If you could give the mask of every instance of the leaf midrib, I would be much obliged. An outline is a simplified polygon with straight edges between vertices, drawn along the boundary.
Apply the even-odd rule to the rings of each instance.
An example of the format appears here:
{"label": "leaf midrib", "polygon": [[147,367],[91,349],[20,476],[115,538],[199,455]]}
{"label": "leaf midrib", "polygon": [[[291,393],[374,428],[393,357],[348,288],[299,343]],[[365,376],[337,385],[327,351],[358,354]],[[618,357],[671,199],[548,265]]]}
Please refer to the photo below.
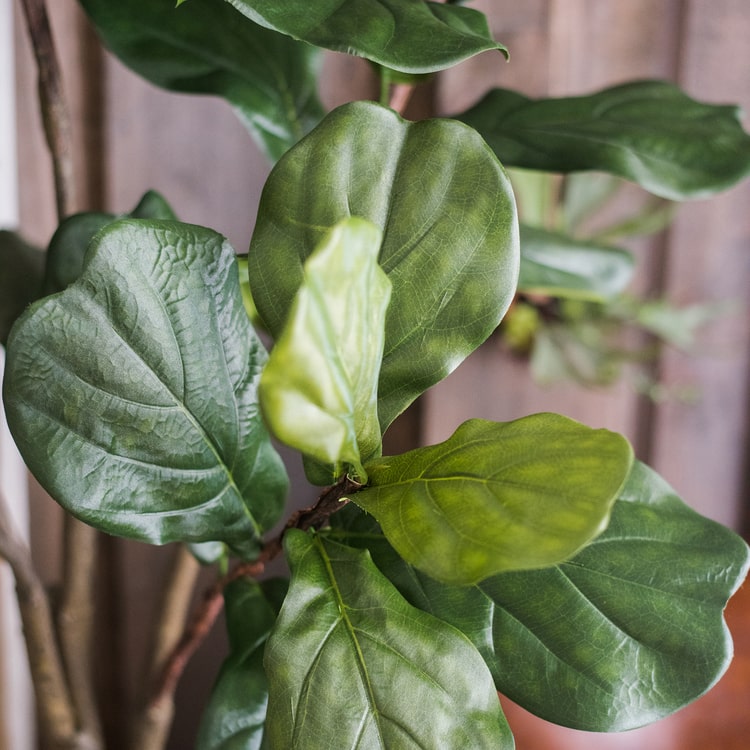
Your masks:
{"label": "leaf midrib", "polygon": [[[252,525],[254,534],[260,536],[262,532],[256,520],[243,500],[243,496],[233,478],[229,465],[225,462],[211,436],[183,402],[151,367],[148,363],[120,331],[101,306],[94,298],[82,293],[80,298],[84,304],[84,308],[91,312],[95,311],[101,322],[103,322],[141,364],[146,371],[153,376],[175,402],[176,408],[182,412],[189,424],[193,426],[200,438],[206,445],[213,456],[217,464],[224,472],[227,481],[226,486],[232,489],[239,500],[239,504]],[[172,320],[161,296],[154,291],[154,295],[163,311],[166,319],[169,323],[169,330],[174,338],[174,329],[172,325]],[[179,342],[175,336],[175,345],[179,354],[180,362],[184,369],[184,360]],[[237,406],[235,392],[232,388],[232,399],[236,414]],[[228,364],[224,361],[225,370],[229,373]],[[239,430],[238,426],[235,422],[235,428]]]}
{"label": "leaf midrib", "polygon": [[339,621],[343,623],[353,644],[357,659],[360,676],[364,684],[370,710],[375,723],[382,747],[386,747],[380,720],[380,714],[364,656],[357,636],[356,629],[348,616],[347,609],[327,552],[319,537],[314,535],[313,541],[324,564],[339,611]]}

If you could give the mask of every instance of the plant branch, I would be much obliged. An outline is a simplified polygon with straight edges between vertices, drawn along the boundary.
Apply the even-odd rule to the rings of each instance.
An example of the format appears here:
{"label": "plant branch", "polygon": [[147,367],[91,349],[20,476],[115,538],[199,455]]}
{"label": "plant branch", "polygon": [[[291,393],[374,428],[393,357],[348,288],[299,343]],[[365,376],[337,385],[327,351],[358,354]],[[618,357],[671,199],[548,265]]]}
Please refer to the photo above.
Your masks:
{"label": "plant branch", "polygon": [[292,515],[281,533],[265,545],[255,561],[240,564],[227,574],[219,578],[204,595],[203,600],[181,637],[163,663],[161,674],[152,697],[147,706],[131,746],[135,750],[161,750],[166,739],[174,708],[174,694],[178,683],[190,659],[210,632],[223,607],[223,592],[231,582],[243,577],[257,578],[264,572],[266,564],[281,553],[283,534],[290,528],[307,530],[321,526],[348,502],[347,496],[362,486],[345,476],[339,483],[325,490],[314,505],[296,512]]}
{"label": "plant branch", "polygon": [[64,675],[61,657],[56,642],[52,614],[46,592],[33,565],[29,549],[13,530],[4,497],[0,496],[0,556],[8,562],[15,579],[17,596],[36,698],[38,715],[42,732],[56,750],[75,748],[79,749],[95,747],[88,739],[77,732],[76,716],[71,696]]}
{"label": "plant branch", "polygon": [[[157,619],[152,642],[152,652],[149,662],[146,684],[151,685],[157,683],[172,652],[174,652],[182,636],[196,582],[201,566],[185,545],[178,545],[162,598],[162,606]],[[132,747],[141,750],[160,750],[165,746],[174,711],[174,702],[170,695],[166,700],[148,703],[137,718],[133,730]]]}
{"label": "plant branch", "polygon": [[97,531],[66,514],[64,530],[65,537],[64,556],[64,583],[61,603],[57,618],[58,630],[69,684],[81,729],[97,739],[97,744],[101,746],[101,729],[92,678],[93,671],[92,652],[95,611],[94,596],[97,549]]}
{"label": "plant branch", "polygon": [[389,101],[389,107],[399,114],[403,116],[407,106],[415,90],[415,86],[411,84],[402,83],[404,84],[396,84],[392,86]]}
{"label": "plant branch", "polygon": [[[58,621],[58,628],[66,670],[80,728],[91,737],[100,738],[101,731],[92,678],[92,650],[94,626],[94,576],[97,542],[96,531],[66,514],[64,522],[64,591]],[[52,160],[56,205],[59,222],[72,212],[74,203],[74,182],[70,119],[63,89],[62,79],[49,20],[44,0],[21,0],[27,27],[37,64],[39,99],[45,135]]]}
{"label": "plant branch", "polygon": [[37,64],[39,97],[44,131],[52,160],[58,221],[72,213],[74,185],[72,153],[70,131],[70,119],[64,96],[62,81],[50,25],[44,0],[21,0],[28,30]]}

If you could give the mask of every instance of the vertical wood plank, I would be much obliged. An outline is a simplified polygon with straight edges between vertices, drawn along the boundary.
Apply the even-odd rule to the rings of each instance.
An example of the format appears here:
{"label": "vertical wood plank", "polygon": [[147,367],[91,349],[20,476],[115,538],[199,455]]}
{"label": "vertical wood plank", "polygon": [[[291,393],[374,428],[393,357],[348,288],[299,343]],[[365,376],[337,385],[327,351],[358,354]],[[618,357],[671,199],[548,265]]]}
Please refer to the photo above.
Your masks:
{"label": "vertical wood plank", "polygon": [[[709,201],[698,201],[681,211],[671,233],[665,287],[667,297],[685,305],[709,301],[730,303],[734,307],[709,326],[702,335],[698,357],[665,350],[660,371],[666,384],[688,383],[698,388],[699,398],[696,404],[667,403],[656,409],[652,463],[691,505],[704,514],[729,525],[738,526],[747,487],[748,387],[750,380],[750,226],[750,186],[747,182]],[[725,0],[719,4],[696,1],[686,3],[688,10],[679,81],[693,97],[718,103],[737,102],[747,111],[750,106],[750,55],[746,44],[750,30],[750,17],[744,0]]]}
{"label": "vertical wood plank", "polygon": [[[492,339],[425,397],[424,439],[428,444],[446,438],[459,422],[473,416],[502,420],[545,409],[561,411],[588,423],[617,429],[635,440],[654,426],[652,438],[642,441],[640,457],[651,461],[695,508],[726,523],[736,523],[743,490],[742,473],[748,453],[747,417],[750,283],[750,239],[747,185],[716,199],[684,208],[672,233],[634,247],[643,262],[639,289],[664,293],[677,304],[725,298],[738,299],[741,307],[729,323],[722,321],[711,331],[706,359],[689,359],[670,351],[663,356],[661,372],[667,385],[685,382],[697,383],[705,393],[698,407],[673,402],[644,410],[641,400],[621,386],[607,392],[587,392],[569,386],[541,389],[530,383],[527,365],[502,353]],[[679,81],[694,97],[748,103],[750,57],[747,52],[750,18],[742,1],[721,3],[636,0],[626,3],[604,3],[593,0],[551,0],[547,3],[506,3],[499,0],[476,5],[491,13],[494,36],[510,45],[512,64],[531,58],[536,70],[500,75],[494,67],[477,62],[451,72],[442,91],[441,110],[455,112],[479,99],[483,88],[496,85],[515,87],[530,95],[574,95],[637,77],[658,77]],[[685,711],[651,726],[618,735],[589,734],[548,724],[509,704],[507,710],[519,750],[641,750],[691,750],[700,747],[740,748],[746,740],[750,725],[747,712],[736,708],[744,692],[740,682],[748,664],[740,660],[724,683]],[[750,621],[741,601],[731,623],[742,650]],[[516,49],[522,42],[533,47],[529,52]],[[717,704],[728,708],[717,714]]]}
{"label": "vertical wood plank", "polygon": [[[510,46],[511,63],[501,68],[485,54],[448,72],[440,87],[440,110],[453,112],[479,99],[488,88],[499,85],[511,87],[531,96],[581,94],[634,77],[673,77],[678,43],[672,38],[679,18],[679,3],[672,0],[634,0],[628,3],[603,3],[592,0],[556,0],[520,4],[502,0],[486,1],[476,5],[490,14],[490,23],[494,36]],[[527,363],[505,352],[494,336],[452,375],[425,395],[424,440],[431,443],[446,438],[460,422],[477,415],[502,422],[547,409],[560,412],[586,423],[621,431],[635,443],[639,433],[640,398],[625,380],[608,389],[585,390],[569,383],[543,388],[532,383]],[[630,243],[640,259],[650,260],[659,250],[659,239]],[[642,199],[640,190],[627,191],[620,208],[630,208]],[[645,263],[639,285],[648,287],[651,264]]]}

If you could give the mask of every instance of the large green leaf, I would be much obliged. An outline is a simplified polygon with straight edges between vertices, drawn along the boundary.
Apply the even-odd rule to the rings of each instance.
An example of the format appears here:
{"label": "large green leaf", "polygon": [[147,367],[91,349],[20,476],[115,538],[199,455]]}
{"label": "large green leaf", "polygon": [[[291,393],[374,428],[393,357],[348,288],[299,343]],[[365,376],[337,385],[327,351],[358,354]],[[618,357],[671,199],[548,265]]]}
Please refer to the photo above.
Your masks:
{"label": "large green leaf", "polygon": [[377,519],[389,541],[405,560],[443,582],[470,585],[501,571],[533,569],[552,565],[572,556],[606,527],[613,503],[630,469],[633,452],[623,436],[604,430],[594,430],[557,414],[538,414],[504,424],[475,419],[464,423],[446,442],[367,464],[370,484],[351,499]]}
{"label": "large green leaf", "polygon": [[127,65],[140,75],[159,86],[179,92],[218,95],[228,100],[253,135],[272,160],[276,159],[313,127],[324,113],[316,92],[318,50],[243,19],[227,5],[217,0],[191,0],[175,10],[175,0],[130,0],[126,3],[107,0],[80,0],[108,47]]}
{"label": "large green leaf", "polygon": [[349,218],[337,224],[305,262],[303,282],[297,293],[284,329],[274,347],[260,381],[259,396],[266,422],[282,442],[323,463],[335,467],[327,483],[334,482],[346,467],[351,467],[351,476],[364,484],[367,477],[361,463],[380,453],[382,443],[377,411],[377,388],[383,351],[385,315],[392,286],[377,262],[382,236],[379,229],[365,219]]}
{"label": "large green leaf", "polygon": [[[83,267],[85,254],[90,242],[98,231],[118,218],[115,214],[95,212],[85,212],[72,215],[62,221],[53,235],[47,251],[43,292],[46,296],[63,290],[80,277]],[[163,197],[154,191],[148,191],[128,215],[133,218],[176,220],[176,216]]]}
{"label": "large green leaf", "polygon": [[473,587],[444,586],[404,563],[367,520],[335,515],[336,522],[346,521],[346,530],[337,532],[350,543],[368,545],[380,569],[392,580],[411,603],[454,625],[471,638],[489,665],[499,690],[532,712],[555,723],[592,731],[619,731],[637,727],[675,712],[707,691],[726,670],[732,655],[731,637],[722,618],[726,602],[747,575],[748,546],[733,532],[691,511],[653,470],[636,462],[614,508],[608,529],[570,561],[545,570],[500,574]]}
{"label": "large green leaf", "polygon": [[293,529],[284,539],[292,573],[290,590],[266,649],[265,666],[270,686],[267,730],[272,748],[315,750],[417,750],[512,749],[513,743],[489,673],[476,650],[458,630],[408,605],[374,565],[368,554]]}
{"label": "large green leaf", "polygon": [[89,250],[82,276],[62,293],[37,302],[17,323],[9,340],[4,394],[9,424],[26,463],[49,493],[73,514],[104,531],[156,543],[175,541],[225,541],[242,554],[253,555],[261,533],[277,520],[287,487],[286,474],[262,424],[256,397],[257,381],[267,356],[249,324],[241,300],[234,252],[225,240],[211,230],[165,221],[121,220],[101,230]]}
{"label": "large green leaf", "polygon": [[263,663],[263,649],[278,614],[275,594],[286,592],[286,582],[275,580],[260,584],[248,578],[230,583],[225,592],[227,627],[230,643],[230,654],[224,662],[211,694],[211,698],[203,714],[196,744],[197,750],[260,750],[263,739],[268,697],[268,688]]}
{"label": "large green leaf", "polygon": [[624,250],[575,239],[569,236],[521,224],[521,260],[518,286],[519,291],[602,302],[624,291],[633,274],[634,262],[632,255]]}
{"label": "large green leaf", "polygon": [[736,107],[704,104],[690,98],[674,85],[659,81],[641,81],[625,84],[583,97],[532,100],[514,91],[498,89],[492,91],[474,107],[457,118],[479,130],[505,165],[560,172],[588,170],[605,171],[635,181],[651,192],[666,198],[678,199],[703,197],[733,185],[750,173],[750,136],[743,131]]}
{"label": "large green leaf", "polygon": [[393,286],[386,320],[386,338],[379,388],[379,416],[382,430],[421,393],[447,375],[495,329],[512,299],[518,274],[518,233],[514,199],[503,168],[476,132],[457,122],[437,119],[411,124],[386,108],[360,101],[335,110],[310,135],[290,151],[273,170],[264,189],[248,259],[251,288],[262,319],[276,337],[280,333],[303,275],[303,263],[332,225],[349,216],[362,216],[383,230],[384,238],[379,260]]}
{"label": "large green leaf", "polygon": [[361,56],[395,70],[411,73],[426,73],[444,69],[485,50],[499,50],[508,55],[504,46],[492,40],[485,15],[475,10],[449,6],[421,0],[317,0],[313,4],[307,0],[291,0],[281,3],[270,0],[227,0],[243,14],[262,25],[317,46]]}
{"label": "large green leaf", "polygon": [[45,255],[41,250],[26,243],[18,234],[8,231],[0,231],[0,344],[5,345],[12,325],[25,308],[39,297],[41,290]]}

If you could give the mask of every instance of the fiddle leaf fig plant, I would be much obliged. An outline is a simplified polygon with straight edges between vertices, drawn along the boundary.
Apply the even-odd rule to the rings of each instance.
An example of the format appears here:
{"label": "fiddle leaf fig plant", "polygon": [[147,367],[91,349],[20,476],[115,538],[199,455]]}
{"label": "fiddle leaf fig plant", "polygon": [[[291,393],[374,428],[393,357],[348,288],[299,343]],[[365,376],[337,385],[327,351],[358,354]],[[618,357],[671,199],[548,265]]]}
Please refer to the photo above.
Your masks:
{"label": "fiddle leaf fig plant", "polygon": [[[229,0],[80,0],[104,41],[123,62],[151,81],[172,90],[220,95],[231,104],[272,162],[249,249],[239,254],[214,230],[179,222],[164,199],[150,192],[129,216],[86,213],[67,218],[52,240],[43,272],[38,252],[15,237],[0,236],[4,280],[34,275],[0,310],[8,335],[3,397],[12,433],[31,472],[68,513],[105,532],[155,544],[182,542],[202,558],[239,561],[215,589],[226,598],[229,650],[198,733],[198,748],[416,750],[514,747],[498,692],[550,721],[590,731],[621,731],[655,721],[704,694],[726,670],[732,651],[722,609],[748,572],[748,546],[732,532],[690,510],[654,471],[638,461],[625,437],[554,414],[533,414],[506,424],[471,418],[442,443],[383,456],[383,435],[413,401],[452,371],[496,330],[520,290],[588,303],[607,300],[625,289],[634,259],[619,248],[519,223],[513,187],[503,164],[542,171],[596,170],[633,180],[657,195],[681,199],[712,194],[750,174],[750,141],[732,108],[701,104],[665,82],[636,82],[585,97],[531,101],[520,93],[497,90],[457,117],[410,122],[387,104],[390,83],[439,71],[473,55],[507,53],[476,9],[419,0],[290,1]],[[382,102],[356,101],[325,113],[316,92],[319,48],[343,51],[369,59],[385,82]],[[289,478],[271,436],[302,456],[309,481],[324,488],[313,507],[284,514]],[[257,581],[268,562],[284,553],[291,581]]]}

